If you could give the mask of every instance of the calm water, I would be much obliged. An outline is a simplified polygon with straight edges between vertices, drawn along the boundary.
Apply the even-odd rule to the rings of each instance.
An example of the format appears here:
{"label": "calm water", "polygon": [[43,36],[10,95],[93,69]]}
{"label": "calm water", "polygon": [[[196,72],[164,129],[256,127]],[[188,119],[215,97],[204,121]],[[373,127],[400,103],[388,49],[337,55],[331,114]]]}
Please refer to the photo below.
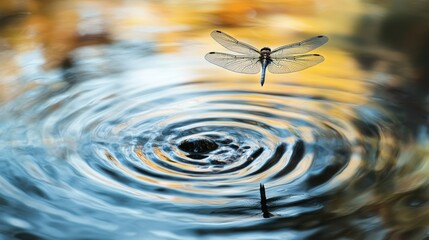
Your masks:
{"label": "calm water", "polygon": [[[189,2],[173,3],[124,3],[80,2],[61,4],[34,1],[22,6],[4,6],[0,25],[2,70],[0,82],[0,239],[338,239],[428,239],[429,235],[428,66],[429,23],[426,13],[429,3],[422,1],[411,3],[396,1],[382,5],[353,1],[340,8],[330,1],[320,4],[311,2],[279,1],[196,4]],[[326,59],[322,64],[302,72],[285,75],[268,74],[265,86],[260,88],[258,75],[236,74],[209,64],[203,57],[208,51],[224,51],[208,37],[212,29],[221,29],[239,39],[257,46],[276,46],[323,34],[330,38],[330,42],[314,52],[322,54]],[[269,218],[264,217],[261,208],[260,183],[265,185]]]}

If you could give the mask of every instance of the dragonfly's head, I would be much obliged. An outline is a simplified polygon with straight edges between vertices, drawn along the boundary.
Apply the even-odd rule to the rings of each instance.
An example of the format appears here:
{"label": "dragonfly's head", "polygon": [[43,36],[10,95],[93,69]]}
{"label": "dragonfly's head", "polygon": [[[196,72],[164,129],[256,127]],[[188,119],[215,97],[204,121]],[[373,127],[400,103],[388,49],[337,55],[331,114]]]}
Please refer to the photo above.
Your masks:
{"label": "dragonfly's head", "polygon": [[271,49],[268,47],[264,47],[259,51],[262,53],[271,53]]}

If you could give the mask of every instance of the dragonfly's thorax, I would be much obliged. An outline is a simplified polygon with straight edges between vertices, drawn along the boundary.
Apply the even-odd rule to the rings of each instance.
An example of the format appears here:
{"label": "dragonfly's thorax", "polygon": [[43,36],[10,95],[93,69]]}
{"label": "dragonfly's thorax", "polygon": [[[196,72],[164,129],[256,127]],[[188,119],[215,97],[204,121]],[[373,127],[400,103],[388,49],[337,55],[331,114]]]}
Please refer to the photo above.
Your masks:
{"label": "dragonfly's thorax", "polygon": [[260,52],[261,56],[260,57],[261,63],[263,60],[267,60],[269,64],[270,60],[271,49],[267,47],[265,47],[261,49]]}

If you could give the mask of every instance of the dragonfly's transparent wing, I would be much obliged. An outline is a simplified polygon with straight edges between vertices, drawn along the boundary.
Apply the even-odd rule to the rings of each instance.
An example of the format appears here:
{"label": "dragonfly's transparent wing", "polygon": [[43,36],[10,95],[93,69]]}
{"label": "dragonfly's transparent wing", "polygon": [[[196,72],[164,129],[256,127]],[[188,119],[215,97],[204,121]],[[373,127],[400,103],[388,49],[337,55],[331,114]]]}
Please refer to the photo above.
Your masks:
{"label": "dragonfly's transparent wing", "polygon": [[268,70],[272,73],[277,74],[289,73],[303,70],[310,67],[320,63],[324,61],[324,57],[320,55],[316,54],[308,54],[304,55],[290,56],[285,58],[279,59],[272,59],[272,63],[271,61],[268,66]]}
{"label": "dragonfly's transparent wing", "polygon": [[318,36],[300,42],[282,46],[272,50],[271,55],[270,53],[271,58],[282,58],[296,54],[301,54],[306,53],[314,49],[319,47],[324,44],[329,40],[326,36]]}
{"label": "dragonfly's transparent wing", "polygon": [[258,73],[261,69],[261,64],[258,58],[246,56],[235,55],[223,53],[215,52],[210,52],[205,55],[205,59],[210,62],[214,64],[229,70],[235,72],[239,73],[254,74]]}
{"label": "dragonfly's transparent wing", "polygon": [[244,54],[252,56],[256,56],[255,57],[260,55],[259,50],[254,47],[248,44],[239,41],[225,33],[222,32],[218,30],[216,30],[211,32],[211,37],[215,40],[220,44],[227,49],[235,52]]}

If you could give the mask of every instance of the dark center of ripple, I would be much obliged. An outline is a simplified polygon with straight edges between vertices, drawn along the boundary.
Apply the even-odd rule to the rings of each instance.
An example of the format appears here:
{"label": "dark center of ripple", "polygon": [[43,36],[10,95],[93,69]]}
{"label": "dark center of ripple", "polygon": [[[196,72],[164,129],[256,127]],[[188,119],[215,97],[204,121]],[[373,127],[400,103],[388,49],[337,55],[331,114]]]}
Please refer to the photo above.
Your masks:
{"label": "dark center of ripple", "polygon": [[[205,135],[193,135],[181,140],[177,143],[177,147],[186,154],[186,156],[192,159],[199,160],[204,160],[208,163],[213,166],[223,166],[239,161],[243,157],[247,156],[246,151],[250,151],[248,146],[241,141],[245,139],[235,138],[229,138],[224,136],[220,136],[215,134],[209,134]],[[243,148],[238,146],[243,145]]]}
{"label": "dark center of ripple", "polygon": [[179,149],[180,149],[185,152],[192,154],[203,154],[208,153],[217,149],[219,146],[216,142],[209,138],[205,137],[196,137],[192,138],[186,139],[179,143]]}

